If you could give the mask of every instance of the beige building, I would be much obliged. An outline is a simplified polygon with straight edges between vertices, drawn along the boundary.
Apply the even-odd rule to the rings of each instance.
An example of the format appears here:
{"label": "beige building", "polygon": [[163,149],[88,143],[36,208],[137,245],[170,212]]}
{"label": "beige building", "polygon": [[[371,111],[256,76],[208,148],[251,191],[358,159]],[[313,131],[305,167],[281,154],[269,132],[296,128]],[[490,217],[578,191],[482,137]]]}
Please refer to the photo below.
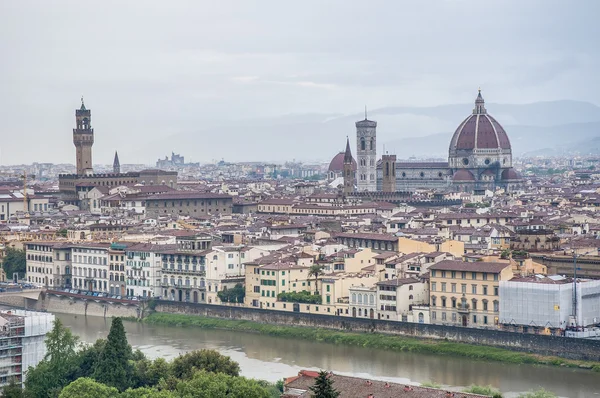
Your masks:
{"label": "beige building", "polygon": [[511,265],[507,263],[485,262],[467,262],[451,260],[443,260],[429,267],[430,273],[430,293],[431,323],[457,326],[489,328],[495,327],[498,323],[500,298],[499,293],[499,282],[509,280],[514,276]]}
{"label": "beige building", "polygon": [[[376,284],[377,288],[377,293],[376,300],[377,306],[376,311],[377,315],[377,319],[382,319],[407,322],[413,310],[413,305],[425,305],[429,304],[429,286],[427,281],[414,278],[404,278],[400,279],[394,279],[381,281]],[[424,314],[416,317],[419,321],[424,324]]]}

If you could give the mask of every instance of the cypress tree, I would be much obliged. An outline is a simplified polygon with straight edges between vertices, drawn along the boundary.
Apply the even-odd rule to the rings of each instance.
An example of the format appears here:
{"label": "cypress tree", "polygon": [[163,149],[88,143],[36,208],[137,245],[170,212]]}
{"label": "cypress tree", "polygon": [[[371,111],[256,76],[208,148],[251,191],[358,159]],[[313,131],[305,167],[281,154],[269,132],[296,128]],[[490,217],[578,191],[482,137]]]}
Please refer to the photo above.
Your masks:
{"label": "cypress tree", "polygon": [[132,350],[126,339],[126,335],[121,318],[118,317],[113,319],[107,339],[99,358],[94,371],[94,379],[101,383],[111,386],[123,391],[129,387],[132,373],[132,369],[129,361],[132,356]]}
{"label": "cypress tree", "polygon": [[333,382],[329,376],[328,371],[320,371],[318,375],[315,380],[315,384],[309,389],[313,392],[312,397],[315,398],[338,398],[341,393],[333,388]]}

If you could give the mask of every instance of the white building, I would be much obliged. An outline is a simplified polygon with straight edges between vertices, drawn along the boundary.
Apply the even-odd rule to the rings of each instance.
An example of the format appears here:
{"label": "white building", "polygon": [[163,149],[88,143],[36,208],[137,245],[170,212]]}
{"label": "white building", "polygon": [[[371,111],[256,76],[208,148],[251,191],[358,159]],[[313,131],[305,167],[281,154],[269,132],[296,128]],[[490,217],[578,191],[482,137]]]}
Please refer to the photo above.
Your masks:
{"label": "white building", "polygon": [[46,354],[45,335],[52,329],[55,318],[53,314],[18,310],[0,311],[0,388],[14,381],[24,383],[26,372],[30,366],[35,366],[43,359]]}
{"label": "white building", "polygon": [[165,246],[142,243],[138,243],[128,247],[126,250],[127,296],[148,297],[161,296],[161,276],[162,267],[160,250],[164,250]]}
{"label": "white building", "polygon": [[376,298],[377,292],[375,285],[371,287],[362,285],[360,286],[351,286],[349,289],[349,301],[350,315],[353,317],[376,319],[377,315],[377,302]]}
{"label": "white building", "polygon": [[72,280],[73,288],[82,290],[109,293],[109,256],[108,251],[111,244],[95,243],[90,243],[85,245],[79,244],[75,245],[72,250]]}

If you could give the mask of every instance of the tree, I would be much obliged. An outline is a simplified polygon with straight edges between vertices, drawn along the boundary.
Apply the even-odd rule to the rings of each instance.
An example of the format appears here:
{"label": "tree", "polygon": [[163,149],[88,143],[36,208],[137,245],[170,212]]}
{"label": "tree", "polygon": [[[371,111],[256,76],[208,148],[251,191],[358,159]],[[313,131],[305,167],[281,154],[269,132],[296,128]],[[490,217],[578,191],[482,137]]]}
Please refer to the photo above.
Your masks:
{"label": "tree", "polygon": [[245,295],[245,288],[241,283],[237,283],[234,288],[228,289],[223,290],[218,292],[217,295],[222,302],[233,303],[243,303]]}
{"label": "tree", "polygon": [[132,385],[135,387],[153,387],[159,384],[161,379],[168,377],[170,370],[170,364],[163,358],[159,358],[153,361],[144,358],[143,360],[135,361],[133,373],[133,381]]}
{"label": "tree", "polygon": [[26,254],[24,250],[16,249],[11,247],[7,247],[5,255],[2,264],[3,267],[6,272],[7,277],[12,279],[13,275],[15,272],[22,276],[26,273]]}
{"label": "tree", "polygon": [[4,398],[23,398],[24,394],[20,384],[16,383],[14,379],[11,382],[2,389],[2,394],[0,395]]}
{"label": "tree", "polygon": [[289,302],[301,303],[312,304],[322,304],[322,295],[313,295],[308,291],[304,290],[300,292],[282,292],[277,295],[278,301]]}
{"label": "tree", "polygon": [[47,352],[44,359],[49,360],[54,366],[60,366],[74,358],[76,355],[79,341],[79,337],[72,334],[71,330],[63,325],[59,318],[55,318],[52,330],[46,334],[46,340],[45,340]]}
{"label": "tree", "polygon": [[340,392],[333,388],[333,380],[331,380],[329,373],[326,371],[322,370],[316,378],[315,383],[310,389],[313,392],[312,397],[315,398],[336,398],[340,396]]}
{"label": "tree", "polygon": [[92,379],[83,377],[85,378],[80,378],[74,381],[65,387],[60,394],[58,398],[81,398],[85,397],[94,398],[114,398],[120,394],[116,388],[107,386]]}
{"label": "tree", "polygon": [[70,329],[66,328],[59,319],[55,319],[52,330],[47,333],[45,342],[46,344],[47,352],[43,360],[34,368],[29,368],[25,384],[27,395],[36,396],[48,396],[53,397],[57,396],[61,389],[75,379],[70,377],[76,367],[77,357],[78,337],[73,335]]}
{"label": "tree", "polygon": [[223,373],[232,376],[238,376],[240,369],[238,363],[214,350],[208,350],[204,349],[202,350],[192,351],[173,360],[171,367],[171,371],[173,376],[179,379],[191,379],[196,371],[204,371],[212,373]]}
{"label": "tree", "polygon": [[315,295],[319,295],[318,286],[318,277],[322,275],[323,273],[324,268],[322,265],[318,264],[313,264],[310,268],[308,273],[308,277],[314,276],[315,278]]}
{"label": "tree", "polygon": [[95,369],[106,343],[106,339],[99,339],[92,345],[86,346],[79,351],[75,360],[74,361],[75,365],[71,370],[68,376],[69,381],[73,381],[81,377],[92,377]]}
{"label": "tree", "polygon": [[129,389],[120,394],[118,398],[177,398],[177,396],[174,392],[165,390],[158,390],[154,388],[142,387],[143,388]]}
{"label": "tree", "polygon": [[181,382],[177,385],[177,390],[178,396],[184,397],[205,398],[221,397],[240,398],[271,398],[270,393],[256,381],[237,376],[232,376],[222,373],[212,374],[204,371],[200,371],[195,373],[192,379]]}
{"label": "tree", "polygon": [[118,317],[113,319],[106,343],[102,351],[95,367],[93,377],[97,381],[116,388],[122,391],[130,387],[132,368],[129,361],[132,357],[132,350],[126,339],[126,335],[121,318]]}

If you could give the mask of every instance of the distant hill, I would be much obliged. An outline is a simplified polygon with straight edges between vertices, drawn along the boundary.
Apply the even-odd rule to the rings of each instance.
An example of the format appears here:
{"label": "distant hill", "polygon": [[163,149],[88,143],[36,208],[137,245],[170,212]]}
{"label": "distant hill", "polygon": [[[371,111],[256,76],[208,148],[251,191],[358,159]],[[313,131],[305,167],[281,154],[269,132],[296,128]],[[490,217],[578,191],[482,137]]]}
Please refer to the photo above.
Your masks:
{"label": "distant hill", "polygon": [[[267,160],[276,161],[296,159],[306,161],[328,161],[339,151],[344,150],[346,135],[350,137],[355,152],[355,122],[364,118],[364,114],[356,113],[351,115],[329,114],[286,115],[275,118],[224,121],[218,124],[207,125],[199,124],[200,128],[196,131],[150,140],[130,149],[133,156],[162,156],[166,148],[184,154],[187,160],[206,162],[222,158],[233,161]],[[600,136],[600,107],[590,103],[564,100],[517,105],[511,104],[486,104],[487,109],[507,130],[516,155],[542,150],[554,151],[563,148],[585,147],[587,143]],[[470,114],[473,104],[462,104],[431,107],[387,107],[369,111],[368,118],[378,121],[378,152],[382,154],[384,144],[386,150],[403,158],[411,156],[424,157],[447,157],[449,138],[462,120]]]}
{"label": "distant hill", "polygon": [[[593,147],[600,144],[600,122],[591,122],[587,123],[575,123],[563,125],[546,127],[514,125],[503,125],[509,135],[514,155],[542,155],[561,154],[577,152],[582,153],[595,153]],[[449,143],[453,133],[442,133],[421,137],[412,137],[386,142],[385,145],[392,148],[397,148],[396,154],[401,157],[415,156],[419,157],[428,156],[447,156]]]}

